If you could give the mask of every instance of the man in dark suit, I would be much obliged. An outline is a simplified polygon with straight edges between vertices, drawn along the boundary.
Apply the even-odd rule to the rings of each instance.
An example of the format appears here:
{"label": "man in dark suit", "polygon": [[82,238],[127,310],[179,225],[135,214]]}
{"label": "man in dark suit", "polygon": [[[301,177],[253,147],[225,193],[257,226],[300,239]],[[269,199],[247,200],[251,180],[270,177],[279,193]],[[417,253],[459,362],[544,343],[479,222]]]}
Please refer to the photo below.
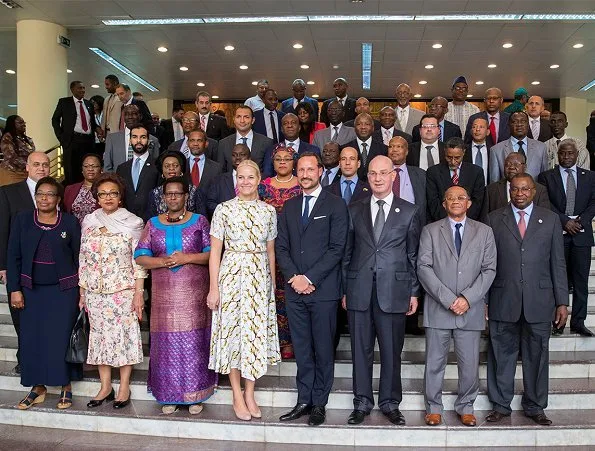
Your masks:
{"label": "man in dark suit", "polygon": [[264,100],[265,108],[254,112],[254,122],[252,127],[255,133],[259,133],[273,140],[274,143],[283,142],[285,138],[281,129],[281,120],[286,113],[277,110],[278,102],[278,96],[275,90],[271,89],[266,89],[264,96]]}
{"label": "man in dark suit", "polygon": [[183,139],[184,135],[182,127],[182,120],[184,112],[183,108],[179,106],[174,106],[172,113],[172,117],[169,119],[165,119],[161,121],[161,124],[164,129],[163,137],[160,143],[162,149],[167,149],[171,143],[180,139]]}
{"label": "man in dark suit", "polygon": [[487,145],[487,138],[490,132],[488,127],[488,123],[486,119],[479,117],[474,119],[471,130],[472,140],[470,143],[466,143],[466,150],[463,161],[475,164],[482,169],[486,183],[487,183],[489,175],[489,153]]}
{"label": "man in dark suit", "polygon": [[229,135],[229,130],[226,119],[223,117],[211,113],[211,97],[209,93],[205,91],[199,91],[196,95],[195,105],[199,114],[199,125],[202,130],[206,132],[207,137],[218,141]]}
{"label": "man in dark suit", "polygon": [[353,147],[345,147],[340,151],[339,165],[340,175],[336,176],[330,184],[323,188],[333,194],[343,199],[347,205],[371,195],[370,187],[368,183],[359,179],[357,173],[361,163],[359,159],[359,152]]}
{"label": "man in dark suit", "polygon": [[416,312],[420,288],[416,274],[417,252],[421,228],[417,206],[394,196],[392,186],[396,176],[390,158],[378,155],[370,163],[368,168],[372,197],[350,204],[350,224],[343,266],[343,306],[347,308],[350,328],[353,372],[354,409],[348,420],[349,424],[360,424],[373,408],[374,400],[372,385],[372,373],[375,343],[378,338],[381,363],[378,403],[380,410],[393,424],[404,425],[406,420],[398,408],[402,399],[401,370],[401,355],[405,334],[405,317]]}
{"label": "man in dark suit", "polygon": [[63,149],[64,184],[69,185],[83,180],[81,169],[83,159],[86,154],[93,152],[95,141],[95,131],[96,125],[92,106],[90,102],[84,99],[85,91],[85,85],[79,81],[74,81],[69,85],[72,96],[59,99],[58,103],[52,117],[52,125],[55,134]]}
{"label": "man in dark suit", "polygon": [[[25,211],[31,211],[35,208],[34,193],[35,187],[37,183],[41,178],[49,176],[50,170],[50,164],[49,157],[43,152],[38,151],[30,153],[27,160],[26,169],[28,176],[26,180],[12,184],[0,187],[0,227],[0,282],[6,285],[7,279],[7,254],[10,230],[12,221],[18,213]],[[20,331],[20,323],[19,310],[9,306],[11,316],[18,338]],[[16,364],[14,371],[20,374],[20,364]],[[20,356],[17,348],[17,363]]]}
{"label": "man in dark suit", "polygon": [[[122,111],[126,105],[135,105],[138,107],[141,117],[141,123],[148,130],[149,134],[154,134],[154,127],[150,111],[145,102],[141,100],[137,100],[132,97],[132,93],[130,87],[125,84],[119,84],[116,88],[116,94],[122,104]],[[121,115],[120,126],[120,130],[123,130],[124,126],[124,120],[123,115]]]}
{"label": "man in dark suit", "polygon": [[[371,114],[371,110],[370,103],[368,99],[364,97],[361,97],[356,100],[356,107],[355,109],[356,115],[363,113]],[[373,118],[374,128],[375,132],[380,130],[381,125],[379,121]],[[345,125],[350,127],[354,127],[355,118],[354,120],[345,121]]]}
{"label": "man in dark suit", "polygon": [[217,161],[223,166],[223,172],[228,172],[233,168],[231,157],[233,147],[237,144],[245,144],[249,147],[251,154],[251,159],[257,163],[262,171],[263,167],[264,154],[267,148],[273,144],[273,140],[261,134],[253,132],[252,127],[254,120],[253,113],[250,108],[244,105],[236,108],[234,115],[234,119],[235,133],[219,141],[219,146],[217,156]]}
{"label": "man in dark suit", "polygon": [[383,143],[388,146],[391,139],[396,136],[400,136],[406,139],[409,144],[413,141],[411,135],[400,130],[395,126],[396,120],[396,111],[390,106],[386,106],[381,109],[379,116],[380,118],[380,128],[373,133],[375,137],[382,139]]}
{"label": "man in dark suit", "polygon": [[310,412],[309,425],[316,426],[325,422],[325,406],[333,383],[334,369],[334,343],[337,309],[341,294],[341,261],[344,254],[349,218],[346,205],[342,199],[322,190],[319,180],[322,173],[322,164],[319,154],[303,153],[297,159],[297,175],[303,194],[286,201],[279,219],[276,243],[276,258],[286,282],[285,289],[287,311],[297,365],[297,376],[298,400],[294,408],[288,413],[280,417],[280,421],[294,420]]}
{"label": "man in dark suit", "polygon": [[387,156],[387,147],[378,137],[374,138],[374,127],[372,117],[366,113],[360,113],[355,120],[355,130],[356,138],[342,147],[353,147],[358,150],[360,157],[361,164],[358,172],[358,176],[362,181],[367,181],[368,166],[371,160],[376,156],[380,155]]}
{"label": "man in dark suit", "polygon": [[440,134],[440,127],[437,118],[429,114],[425,114],[420,121],[420,133],[421,141],[412,143],[409,147],[409,152],[407,156],[407,165],[412,166],[419,167],[424,170],[436,164],[445,162],[444,144],[439,140]]}
{"label": "man in dark suit", "polygon": [[327,113],[328,108],[331,102],[336,100],[344,107],[344,114],[343,121],[348,121],[356,118],[355,110],[356,104],[356,100],[348,96],[347,92],[348,86],[347,81],[343,78],[337,78],[333,83],[333,87],[335,95],[336,96],[324,101],[321,109],[320,118],[320,122],[325,123],[328,127],[331,123]]}
{"label": "man in dark suit", "polygon": [[185,172],[190,175],[191,182],[194,186],[198,187],[204,197],[208,193],[209,187],[216,177],[222,173],[220,164],[206,157],[205,152],[208,146],[207,135],[203,130],[197,129],[189,133],[187,137],[190,154],[187,158],[187,163]]}
{"label": "man in dark suit", "polygon": [[287,99],[282,102],[281,111],[285,113],[291,113],[295,114],[295,109],[298,103],[302,102],[306,102],[311,104],[314,110],[316,121],[318,121],[318,102],[316,99],[306,96],[306,92],[307,86],[303,79],[296,79],[292,84],[293,97]]}
{"label": "man in dark suit", "polygon": [[125,187],[125,194],[124,203],[126,208],[146,222],[149,219],[147,210],[150,193],[158,184],[161,175],[158,170],[148,150],[149,134],[147,129],[142,124],[132,128],[130,132],[130,144],[132,145],[134,154],[132,158],[118,166],[116,173],[123,179]]}
{"label": "man in dark suit", "polygon": [[551,322],[554,318],[556,327],[560,328],[565,325],[567,317],[568,293],[562,229],[559,216],[534,204],[535,186],[530,174],[517,174],[510,182],[511,204],[489,214],[489,223],[493,231],[497,249],[497,265],[496,276],[489,294],[488,309],[490,344],[488,351],[487,380],[489,398],[493,405],[493,411],[485,418],[489,422],[497,422],[511,414],[511,404],[515,391],[515,376],[517,359],[520,347],[522,358],[523,382],[523,395],[521,403],[525,415],[540,425],[550,425],[551,421],[544,413],[548,400],[549,341],[551,330]]}
{"label": "man in dark suit", "polygon": [[245,144],[236,144],[232,151],[232,160],[233,170],[229,172],[221,174],[213,181],[209,188],[207,196],[207,210],[210,220],[216,208],[221,203],[233,199],[236,195],[236,169],[240,162],[246,160],[250,159],[250,149]]}
{"label": "man in dark suit", "polygon": [[541,114],[545,108],[544,101],[541,96],[531,96],[526,105],[526,111],[529,117],[529,126],[528,137],[543,142],[545,142],[553,137],[549,121],[541,119]]}
{"label": "man in dark suit", "polygon": [[[200,115],[193,111],[184,112],[182,119],[183,138],[172,143],[171,143],[167,149],[169,151],[180,151],[189,159],[190,153],[188,142],[188,134],[192,131],[201,129],[199,123],[200,121],[199,116]],[[218,141],[207,137],[208,146],[206,147],[205,156],[210,159],[216,161],[218,153]]]}
{"label": "man in dark suit", "polygon": [[[164,138],[165,130],[163,126],[161,124],[160,116],[156,113],[152,113],[151,115],[154,127],[155,132],[154,136],[158,139],[159,143],[163,142]],[[166,149],[165,147],[164,150]]]}
{"label": "man in dark suit", "polygon": [[[481,218],[483,222],[487,222],[488,214],[493,211],[504,207],[508,205],[510,201],[510,180],[517,174],[522,174],[526,172],[526,161],[525,157],[517,152],[513,152],[507,156],[504,167],[505,177],[498,181],[491,183],[486,187],[486,191],[482,208]],[[535,195],[533,201],[534,204],[546,209],[550,209],[550,202],[546,187],[539,183],[535,183]]]}
{"label": "man in dark suit", "polygon": [[[439,139],[441,142],[445,142],[452,137],[462,137],[461,131],[458,125],[444,119],[444,117],[448,110],[448,101],[443,97],[438,96],[432,99],[428,108],[428,113],[436,117],[440,126],[440,132]],[[420,125],[416,125],[413,129],[412,134],[412,138],[413,142],[417,142],[421,141],[420,132]]]}
{"label": "man in dark suit", "polygon": [[[591,262],[591,248],[594,244],[592,220],[595,215],[595,173],[577,166],[578,150],[576,143],[571,139],[562,141],[559,146],[558,155],[559,166],[540,174],[538,179],[547,189],[551,203],[551,209],[560,219],[564,234],[564,249],[567,268],[568,279],[573,289],[572,313],[570,323],[570,331],[588,337],[595,335],[584,324],[587,314],[589,273]],[[554,334],[559,335],[563,333],[563,328],[554,328]]]}
{"label": "man in dark suit", "polygon": [[434,222],[447,216],[443,203],[446,190],[451,186],[463,186],[469,194],[472,203],[467,212],[467,217],[479,221],[485,194],[485,183],[482,169],[471,163],[463,162],[465,147],[462,138],[455,138],[447,140],[445,155],[446,163],[439,164],[431,167],[426,171],[427,188],[428,222]]}
{"label": "man in dark suit", "polygon": [[[281,120],[281,131],[285,138],[283,143],[287,148],[291,147],[298,155],[305,152],[313,152],[319,154],[321,153],[319,148],[299,139],[300,125],[298,117],[292,113],[286,113]],[[277,144],[274,143],[266,149],[263,162],[262,178],[273,177],[275,174],[272,158],[272,153]]]}
{"label": "man in dark suit", "polygon": [[472,139],[471,129],[475,119],[479,117],[486,119],[488,122],[489,135],[486,139],[488,150],[494,145],[510,138],[509,118],[510,114],[500,110],[503,100],[502,93],[499,88],[490,88],[485,91],[484,99],[485,111],[471,115],[467,123],[464,138],[466,143],[470,143]]}
{"label": "man in dark suit", "polygon": [[586,133],[587,137],[586,146],[589,152],[590,156],[590,166],[592,171],[595,170],[595,109],[590,114],[589,124],[586,128]]}

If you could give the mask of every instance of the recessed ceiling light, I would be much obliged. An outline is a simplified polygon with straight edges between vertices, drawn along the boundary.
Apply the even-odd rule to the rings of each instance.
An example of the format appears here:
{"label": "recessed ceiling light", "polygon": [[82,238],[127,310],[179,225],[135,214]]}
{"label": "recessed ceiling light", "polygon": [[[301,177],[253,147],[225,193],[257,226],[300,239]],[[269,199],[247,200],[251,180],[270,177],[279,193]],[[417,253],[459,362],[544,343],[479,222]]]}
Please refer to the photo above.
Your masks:
{"label": "recessed ceiling light", "polygon": [[434,67],[433,65],[429,64],[425,66],[425,69],[433,69]]}
{"label": "recessed ceiling light", "polygon": [[302,49],[303,47],[304,46],[300,43],[294,43],[293,46],[294,49]]}
{"label": "recessed ceiling light", "polygon": [[254,86],[257,86],[258,85],[258,81],[253,81],[250,83]]}
{"label": "recessed ceiling light", "polygon": [[513,47],[513,44],[511,43],[504,43],[502,46],[502,47],[507,49]]}
{"label": "recessed ceiling light", "polygon": [[498,66],[495,64],[490,64],[489,63],[488,68],[495,68]]}
{"label": "recessed ceiling light", "polygon": [[467,98],[471,98],[474,96],[471,94],[467,94],[466,98],[467,96]]}
{"label": "recessed ceiling light", "polygon": [[313,94],[312,97],[315,98],[319,98],[319,95],[317,94]]}
{"label": "recessed ceiling light", "polygon": [[241,65],[238,67],[242,70],[247,70],[248,68],[248,66],[246,65]]}
{"label": "recessed ceiling light", "polygon": [[68,69],[65,71],[70,74],[71,72],[72,74],[72,70]]}
{"label": "recessed ceiling light", "polygon": [[161,46],[157,48],[158,51],[162,53],[164,53],[168,51],[168,48],[164,47],[165,46]]}
{"label": "recessed ceiling light", "polygon": [[438,49],[442,48],[442,44],[438,43],[436,43],[432,45],[432,48],[437,49]]}
{"label": "recessed ceiling light", "polygon": [[485,83],[482,81],[476,81],[475,84],[478,85],[482,85]]}
{"label": "recessed ceiling light", "polygon": [[206,86],[205,85],[205,83],[203,82],[199,82],[198,81],[197,86],[202,87]]}
{"label": "recessed ceiling light", "polygon": [[314,85],[315,83],[316,82],[309,80],[311,81],[307,81],[307,84],[310,85]]}
{"label": "recessed ceiling light", "polygon": [[91,87],[92,88],[96,89],[99,88],[99,85],[96,84],[92,84]]}
{"label": "recessed ceiling light", "polygon": [[189,70],[188,67],[184,66],[180,66],[179,69],[181,71],[187,71]]}
{"label": "recessed ceiling light", "polygon": [[211,96],[212,99],[219,99],[219,96],[215,95]]}
{"label": "recessed ceiling light", "polygon": [[539,85],[540,83],[540,81],[534,80],[536,81],[532,81],[531,84],[534,85]]}
{"label": "recessed ceiling light", "polygon": [[11,74],[12,75],[16,73],[15,71],[11,69],[7,69],[5,72],[8,74]]}
{"label": "recessed ceiling light", "polygon": [[423,80],[422,80],[418,82],[420,83],[419,84],[423,85],[427,84],[427,81]]}
{"label": "recessed ceiling light", "polygon": [[416,98],[420,98],[421,96],[421,94],[415,94],[414,97]]}
{"label": "recessed ceiling light", "polygon": [[551,69],[556,69],[560,67],[558,64],[553,64],[551,65],[550,66]]}
{"label": "recessed ceiling light", "polygon": [[336,64],[331,67],[336,70],[337,69],[339,69],[339,65]]}
{"label": "recessed ceiling light", "polygon": [[578,49],[583,47],[584,45],[581,43],[577,43],[573,45],[573,48]]}
{"label": "recessed ceiling light", "polygon": [[310,67],[310,66],[306,64],[303,64],[299,67],[302,69],[309,69]]}
{"label": "recessed ceiling light", "polygon": [[223,48],[227,51],[231,51],[235,50],[235,47],[232,45],[227,45]]}

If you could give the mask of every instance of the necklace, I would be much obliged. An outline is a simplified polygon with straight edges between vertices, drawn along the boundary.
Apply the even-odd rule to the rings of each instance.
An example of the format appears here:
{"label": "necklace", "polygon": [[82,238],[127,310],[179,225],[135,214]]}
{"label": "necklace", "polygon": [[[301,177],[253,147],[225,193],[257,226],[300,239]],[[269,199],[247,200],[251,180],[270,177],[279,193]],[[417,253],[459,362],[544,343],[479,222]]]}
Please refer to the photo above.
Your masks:
{"label": "necklace", "polygon": [[180,216],[172,218],[170,218],[169,214],[169,210],[167,213],[166,211],[166,218],[167,222],[171,223],[175,223],[181,221],[185,216],[186,212],[185,208],[184,210]]}
{"label": "necklace", "polygon": [[287,183],[291,181],[294,177],[293,173],[290,178],[286,180],[280,180],[276,174],[275,177],[274,177],[278,183]]}

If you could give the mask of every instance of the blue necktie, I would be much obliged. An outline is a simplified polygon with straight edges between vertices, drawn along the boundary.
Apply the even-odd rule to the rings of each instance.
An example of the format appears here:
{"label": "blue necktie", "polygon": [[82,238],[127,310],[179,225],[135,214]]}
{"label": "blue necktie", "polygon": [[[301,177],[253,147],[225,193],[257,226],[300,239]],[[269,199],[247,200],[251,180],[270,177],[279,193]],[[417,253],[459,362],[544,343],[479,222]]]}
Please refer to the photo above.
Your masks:
{"label": "blue necktie", "polygon": [[241,137],[240,139],[242,140],[242,144],[247,145],[247,139],[249,138],[245,137]]}
{"label": "blue necktie", "polygon": [[140,158],[136,158],[133,165],[132,174],[133,183],[135,191],[136,191],[138,184],[140,174],[141,170],[141,160]]}
{"label": "blue necktie", "polygon": [[343,182],[346,186],[343,195],[343,199],[348,206],[350,202],[352,197],[352,190],[351,186],[354,182],[351,180],[346,180]]}
{"label": "blue necktie", "polygon": [[304,228],[308,223],[309,221],[309,216],[310,208],[309,203],[310,199],[314,196],[309,195],[305,195],[307,196],[304,196],[305,200],[305,204],[302,216],[302,224]]}
{"label": "blue necktie", "polygon": [[460,232],[460,228],[462,227],[462,223],[458,223],[454,225],[456,229],[455,234],[455,246],[457,254],[458,255],[460,255],[461,246],[462,244],[462,240]]}

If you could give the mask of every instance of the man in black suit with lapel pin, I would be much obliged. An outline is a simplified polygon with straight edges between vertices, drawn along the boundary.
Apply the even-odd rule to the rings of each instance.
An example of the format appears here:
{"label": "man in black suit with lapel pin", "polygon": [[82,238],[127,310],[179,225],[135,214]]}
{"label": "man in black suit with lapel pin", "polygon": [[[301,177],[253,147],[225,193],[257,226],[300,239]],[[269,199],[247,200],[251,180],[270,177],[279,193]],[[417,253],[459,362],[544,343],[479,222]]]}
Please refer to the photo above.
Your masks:
{"label": "man in black suit with lapel pin", "polygon": [[210,186],[207,195],[207,208],[209,219],[210,220],[216,208],[221,203],[233,199],[236,195],[236,186],[237,182],[236,177],[236,169],[240,162],[246,160],[250,159],[250,150],[247,145],[241,144],[236,144],[233,149],[231,157],[233,168],[233,170],[219,175]]}
{"label": "man in black suit with lapel pin", "polygon": [[445,162],[444,155],[444,145],[440,140],[440,127],[437,118],[430,114],[422,115],[420,122],[420,135],[421,141],[412,143],[409,147],[409,152],[407,158],[407,162],[408,166],[414,166],[426,170],[430,167],[436,164]]}
{"label": "man in black suit with lapel pin", "polygon": [[322,174],[322,162],[319,155],[312,153],[302,153],[297,159],[297,175],[303,194],[289,200],[285,203],[278,222],[278,235],[276,241],[276,258],[286,281],[285,291],[287,311],[297,365],[297,377],[298,399],[294,409],[280,417],[280,421],[291,421],[310,412],[309,425],[316,426],[325,422],[325,406],[333,383],[334,371],[334,344],[337,309],[341,295],[341,263],[344,253],[349,220],[346,204],[342,199],[323,190],[319,181]]}
{"label": "man in black suit with lapel pin", "polygon": [[199,91],[196,95],[195,105],[199,114],[199,125],[202,130],[205,131],[208,137],[217,141],[222,139],[229,135],[229,130],[226,119],[224,117],[212,114],[211,107],[211,97],[209,93],[205,91]]}
{"label": "man in black suit with lapel pin", "polygon": [[446,163],[436,165],[429,168],[426,173],[427,187],[428,221],[434,222],[447,216],[443,203],[445,191],[452,185],[464,187],[470,195],[471,205],[467,212],[467,217],[479,221],[485,194],[485,181],[482,169],[474,164],[463,161],[465,150],[464,141],[460,138],[451,138],[446,144],[445,158]]}
{"label": "man in black suit with lapel pin", "polygon": [[368,176],[373,196],[349,205],[350,220],[349,231],[343,265],[343,305],[347,307],[350,329],[353,372],[354,411],[349,415],[348,424],[359,425],[374,407],[374,399],[372,386],[374,350],[375,343],[378,338],[381,364],[378,403],[380,410],[395,425],[405,425],[405,419],[399,409],[402,398],[401,369],[401,355],[405,334],[405,317],[416,312],[420,288],[416,274],[417,252],[421,230],[418,211],[419,207],[395,196],[392,191],[395,174],[392,161],[386,156],[377,156],[370,162]]}
{"label": "man in black suit with lapel pin", "polygon": [[357,149],[353,147],[344,147],[341,151],[339,161],[340,175],[334,178],[332,183],[323,188],[324,189],[343,199],[347,205],[371,195],[370,187],[368,183],[359,179],[357,173],[361,163]]}
{"label": "man in black suit with lapel pin", "polygon": [[367,181],[368,166],[371,160],[376,156],[380,155],[387,156],[387,146],[383,143],[382,139],[374,136],[374,126],[372,117],[367,113],[361,113],[356,118],[354,124],[356,139],[341,147],[353,147],[357,149],[360,156],[361,165],[358,171],[358,176],[362,181]]}
{"label": "man in black suit with lapel pin", "polygon": [[118,166],[116,173],[123,179],[125,187],[125,196],[124,198],[125,208],[144,220],[145,222],[149,219],[148,214],[148,202],[151,191],[158,185],[160,174],[148,150],[149,132],[144,126],[140,124],[131,128],[130,133],[130,143],[133,149],[133,157],[127,161]]}
{"label": "man in black suit with lapel pin", "polygon": [[84,156],[94,151],[96,126],[93,109],[90,102],[84,98],[85,92],[85,85],[80,81],[74,81],[69,84],[72,96],[59,99],[51,121],[54,132],[62,147],[63,153],[64,181],[65,185],[83,181],[81,169]]}
{"label": "man in black suit with lapel pin", "polygon": [[[461,130],[458,125],[444,119],[444,117],[448,111],[448,101],[443,97],[438,96],[432,99],[428,107],[428,113],[434,116],[438,119],[438,123],[440,127],[440,131],[439,140],[442,142],[446,142],[452,137],[457,137],[461,138],[462,136]],[[412,131],[412,138],[413,142],[417,142],[421,141],[420,132],[420,125],[416,125]]]}
{"label": "man in black suit with lapel pin", "polygon": [[[591,337],[595,334],[584,325],[587,316],[589,271],[591,263],[591,248],[594,244],[592,220],[595,215],[595,173],[577,166],[578,154],[578,145],[571,139],[561,141],[558,150],[558,156],[559,166],[540,174],[538,178],[539,182],[546,186],[550,201],[552,211],[559,216],[564,233],[564,247],[568,278],[573,288],[572,312],[570,322],[570,331],[581,335]],[[560,336],[563,332],[563,328],[554,327],[553,334]]]}

